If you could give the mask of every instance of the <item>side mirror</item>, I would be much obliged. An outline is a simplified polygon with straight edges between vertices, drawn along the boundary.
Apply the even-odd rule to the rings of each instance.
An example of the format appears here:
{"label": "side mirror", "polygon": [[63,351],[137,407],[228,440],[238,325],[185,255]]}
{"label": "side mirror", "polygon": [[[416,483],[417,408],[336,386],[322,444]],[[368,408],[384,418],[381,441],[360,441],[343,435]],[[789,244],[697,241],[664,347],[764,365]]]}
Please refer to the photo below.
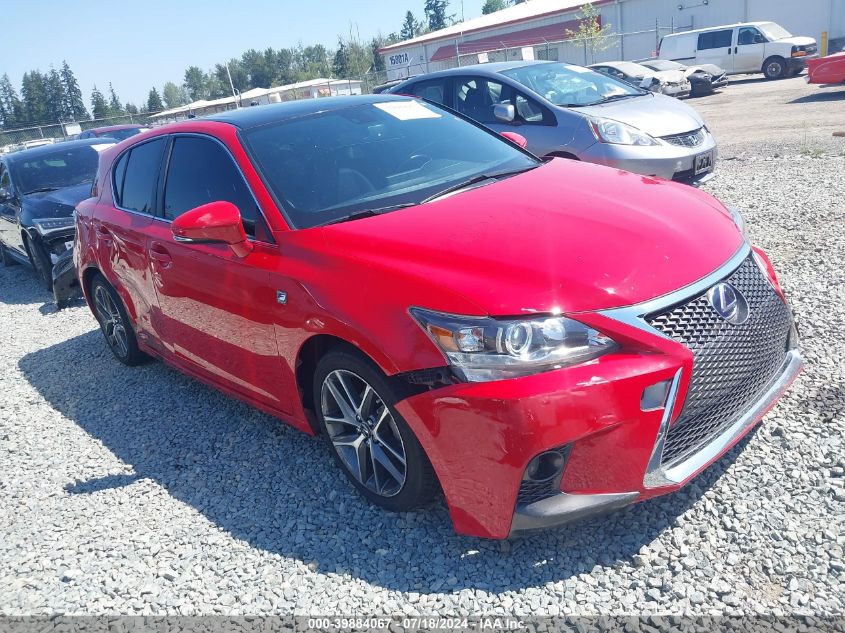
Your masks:
{"label": "side mirror", "polygon": [[520,148],[525,149],[528,143],[526,138],[518,133],[510,132],[501,132],[501,135],[519,146]]}
{"label": "side mirror", "polygon": [[253,244],[249,242],[243,227],[241,216],[238,209],[234,204],[224,201],[215,201],[195,208],[186,212],[174,219],[171,225],[171,231],[176,241],[192,243],[224,243],[229,245],[234,253],[239,257],[246,257],[253,249]]}
{"label": "side mirror", "polygon": [[495,118],[500,121],[506,123],[510,123],[514,121],[516,117],[515,109],[514,105],[501,103],[494,105],[493,113]]}
{"label": "side mirror", "polygon": [[8,188],[4,187],[0,187],[0,202],[4,202],[8,200],[12,197],[11,193]]}

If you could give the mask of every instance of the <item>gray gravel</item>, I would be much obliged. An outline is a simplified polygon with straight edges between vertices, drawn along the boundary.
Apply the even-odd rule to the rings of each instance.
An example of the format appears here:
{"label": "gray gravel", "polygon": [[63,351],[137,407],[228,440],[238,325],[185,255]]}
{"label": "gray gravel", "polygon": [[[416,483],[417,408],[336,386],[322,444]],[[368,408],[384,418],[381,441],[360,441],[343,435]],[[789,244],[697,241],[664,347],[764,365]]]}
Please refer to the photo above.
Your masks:
{"label": "gray gravel", "polygon": [[698,613],[843,614],[845,375],[842,359],[845,336],[845,159],[839,156],[810,158],[784,147],[776,160],[769,151],[747,146],[723,163],[709,190],[745,210],[754,240],[769,251],[798,312],[808,364],[806,372],[752,436],[679,493],[635,506],[601,519],[505,543],[454,536],[443,504],[398,517],[373,508],[354,493],[331,462],[326,446],[157,363],[129,370],[112,359],[84,305],[57,313],[29,270],[21,266],[0,270],[0,614],[101,613],[144,614],[253,613],[360,614]]}

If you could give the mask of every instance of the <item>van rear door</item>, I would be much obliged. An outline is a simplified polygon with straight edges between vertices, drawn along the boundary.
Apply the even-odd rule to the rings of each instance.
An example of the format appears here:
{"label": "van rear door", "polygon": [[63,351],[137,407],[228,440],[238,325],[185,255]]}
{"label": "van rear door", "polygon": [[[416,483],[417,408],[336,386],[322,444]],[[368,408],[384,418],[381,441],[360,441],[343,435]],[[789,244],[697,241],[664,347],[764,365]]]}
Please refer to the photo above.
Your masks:
{"label": "van rear door", "polygon": [[698,36],[696,59],[696,64],[714,64],[724,69],[729,73],[735,72],[734,65],[735,27],[717,30],[701,32]]}

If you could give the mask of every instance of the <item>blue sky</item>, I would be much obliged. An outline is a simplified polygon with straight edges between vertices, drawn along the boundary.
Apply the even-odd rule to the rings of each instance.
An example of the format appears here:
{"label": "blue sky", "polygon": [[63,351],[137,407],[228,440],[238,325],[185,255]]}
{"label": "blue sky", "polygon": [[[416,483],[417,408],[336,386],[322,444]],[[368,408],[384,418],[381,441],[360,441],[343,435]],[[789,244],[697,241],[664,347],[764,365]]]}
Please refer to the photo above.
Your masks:
{"label": "blue sky", "polygon": [[[351,26],[363,40],[380,33],[398,32],[407,9],[422,19],[424,0],[299,0],[194,0],[150,0],[140,3],[94,0],[57,2],[45,0],[2,0],[1,4],[4,25],[0,50],[0,75],[7,72],[18,90],[23,73],[34,68],[47,71],[52,63],[57,69],[65,58],[77,76],[88,106],[93,84],[105,92],[110,80],[122,102],[142,103],[152,85],[160,89],[167,80],[182,83],[184,69],[192,64],[208,70],[215,63],[236,57],[249,48],[280,48],[303,44],[320,43],[334,49],[338,34],[348,34]],[[463,0],[466,19],[480,15],[483,0]],[[451,0],[449,12],[461,15],[461,0]]]}

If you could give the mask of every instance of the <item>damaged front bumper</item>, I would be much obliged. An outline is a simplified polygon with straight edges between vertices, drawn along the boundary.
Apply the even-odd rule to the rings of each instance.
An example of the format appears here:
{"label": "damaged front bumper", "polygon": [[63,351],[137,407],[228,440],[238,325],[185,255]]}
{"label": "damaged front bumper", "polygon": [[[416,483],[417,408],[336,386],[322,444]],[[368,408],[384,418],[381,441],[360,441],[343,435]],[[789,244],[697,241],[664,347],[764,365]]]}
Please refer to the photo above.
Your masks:
{"label": "damaged front bumper", "polygon": [[73,248],[69,248],[56,258],[52,272],[54,297],[58,308],[61,309],[68,306],[73,300],[82,296],[80,283],[77,276],[73,258]]}

